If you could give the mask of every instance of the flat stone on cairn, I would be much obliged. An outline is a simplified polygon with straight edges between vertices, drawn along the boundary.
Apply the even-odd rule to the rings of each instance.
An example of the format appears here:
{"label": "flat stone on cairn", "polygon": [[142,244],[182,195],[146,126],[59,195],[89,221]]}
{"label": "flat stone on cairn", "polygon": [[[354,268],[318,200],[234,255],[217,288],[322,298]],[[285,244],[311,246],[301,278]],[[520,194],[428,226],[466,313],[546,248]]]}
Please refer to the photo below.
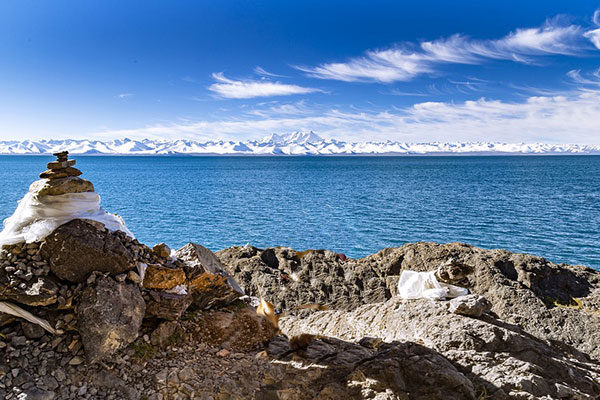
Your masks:
{"label": "flat stone on cairn", "polygon": [[76,164],[76,160],[68,160],[68,151],[63,151],[52,154],[58,159],[47,164],[48,170],[39,175],[42,179],[35,182],[30,186],[30,191],[38,196],[55,195],[61,195],[69,193],[73,193],[94,192],[93,184],[87,180],[78,177],[83,173],[72,166]]}
{"label": "flat stone on cairn", "polygon": [[40,174],[40,178],[54,180],[52,179],[57,179],[69,177],[76,177],[82,174],[82,172],[72,166],[77,162],[74,160],[68,160],[68,151],[64,151],[52,154],[57,157],[57,161],[54,161],[47,164],[48,170]]}

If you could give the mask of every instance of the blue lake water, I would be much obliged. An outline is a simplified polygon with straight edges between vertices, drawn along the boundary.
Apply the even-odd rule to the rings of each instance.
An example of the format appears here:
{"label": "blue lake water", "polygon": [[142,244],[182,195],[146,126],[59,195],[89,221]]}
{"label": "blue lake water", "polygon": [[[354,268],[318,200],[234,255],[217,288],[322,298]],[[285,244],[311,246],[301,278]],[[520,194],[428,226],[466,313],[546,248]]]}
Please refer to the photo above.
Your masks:
{"label": "blue lake water", "polygon": [[[422,241],[444,242],[461,241],[487,248],[500,248],[543,256],[553,261],[600,267],[600,156],[366,157],[171,157],[77,156],[77,165],[84,173],[82,177],[91,180],[100,194],[104,208],[121,215],[139,240],[150,245],[163,241],[176,248],[192,240],[215,250],[248,243],[260,247],[283,245],[297,249],[328,248],[355,257],[362,257],[386,247],[399,246],[407,242]],[[12,215],[18,201],[52,157],[42,156],[0,156],[0,218]]]}

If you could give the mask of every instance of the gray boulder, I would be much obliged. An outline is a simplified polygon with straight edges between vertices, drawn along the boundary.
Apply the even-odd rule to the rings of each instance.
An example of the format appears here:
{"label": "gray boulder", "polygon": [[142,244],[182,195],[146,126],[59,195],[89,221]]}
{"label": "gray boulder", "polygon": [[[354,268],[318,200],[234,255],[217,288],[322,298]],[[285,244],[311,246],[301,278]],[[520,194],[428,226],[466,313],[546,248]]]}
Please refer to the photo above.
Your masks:
{"label": "gray boulder", "polygon": [[97,279],[94,285],[86,288],[83,292],[77,310],[78,330],[81,336],[85,352],[89,362],[95,362],[106,358],[121,348],[133,342],[137,337],[145,311],[145,304],[138,285],[117,282],[112,278],[103,276]]}
{"label": "gray boulder", "polygon": [[57,276],[62,279],[77,283],[84,282],[93,270],[112,274],[120,274],[133,268],[135,258],[125,244],[125,235],[121,232],[110,232],[99,224],[84,220],[76,219],[59,227],[47,237],[41,247],[40,254],[49,263],[51,271]]}
{"label": "gray boulder", "polygon": [[482,314],[491,310],[492,305],[484,296],[471,294],[452,299],[448,303],[448,310],[452,313],[469,316],[477,318],[481,316]]}

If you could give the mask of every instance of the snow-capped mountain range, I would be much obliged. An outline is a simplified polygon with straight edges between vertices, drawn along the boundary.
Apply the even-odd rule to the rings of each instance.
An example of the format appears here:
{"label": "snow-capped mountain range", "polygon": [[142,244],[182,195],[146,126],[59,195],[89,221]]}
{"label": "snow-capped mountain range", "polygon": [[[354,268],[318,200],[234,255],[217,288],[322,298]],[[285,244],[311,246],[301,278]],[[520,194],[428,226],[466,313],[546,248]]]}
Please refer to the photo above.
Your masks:
{"label": "snow-capped mountain range", "polygon": [[107,141],[91,140],[48,140],[0,141],[0,154],[20,155],[31,154],[49,154],[67,149],[72,154],[108,155],[112,154],[129,155],[234,155],[365,155],[384,154],[397,155],[458,154],[600,154],[600,145],[555,144],[535,143],[519,143],[515,144],[482,142],[450,142],[410,143],[394,141],[378,142],[347,142],[321,138],[313,132],[303,132],[299,131],[283,135],[273,134],[259,140],[233,141],[212,141],[202,142],[191,140],[134,140],[128,139]]}

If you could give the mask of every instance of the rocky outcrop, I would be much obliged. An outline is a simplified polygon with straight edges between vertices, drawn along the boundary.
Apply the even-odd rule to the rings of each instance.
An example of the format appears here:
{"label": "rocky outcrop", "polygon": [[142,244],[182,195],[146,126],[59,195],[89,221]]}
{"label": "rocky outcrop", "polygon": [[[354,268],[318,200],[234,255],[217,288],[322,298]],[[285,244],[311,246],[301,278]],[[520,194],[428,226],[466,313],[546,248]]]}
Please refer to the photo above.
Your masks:
{"label": "rocky outcrop", "polygon": [[365,345],[324,337],[316,338],[307,343],[302,349],[295,349],[292,343],[283,337],[278,337],[269,344],[267,354],[277,360],[278,365],[282,365],[272,385],[262,389],[257,393],[256,398],[293,399],[380,399],[385,400],[408,399],[456,399],[476,399],[475,390],[471,381],[442,356],[434,351],[417,343],[405,342],[384,343],[375,347],[371,347],[368,340],[364,341]]}
{"label": "rocky outcrop", "polygon": [[104,276],[97,279],[94,285],[86,288],[83,292],[77,309],[78,329],[89,361],[93,362],[105,359],[119,349],[128,345],[136,339],[145,313],[145,304],[141,294],[139,288],[131,284],[117,282],[112,278]]}
{"label": "rocky outcrop", "polygon": [[249,295],[264,296],[278,308],[290,311],[301,304],[318,303],[340,310],[354,310],[360,305],[384,301],[391,298],[402,270],[437,271],[440,279],[469,288],[471,292],[483,296],[492,303],[492,313],[504,322],[522,327],[527,333],[570,351],[584,353],[600,361],[600,289],[600,272],[581,266],[558,265],[539,257],[500,250],[487,250],[459,243],[440,244],[428,243],[411,243],[398,248],[390,248],[361,259],[347,259],[343,261],[334,252],[320,251],[297,252],[288,248],[260,249],[252,247],[234,247],[217,253],[223,263]]}
{"label": "rocky outcrop", "polygon": [[263,250],[249,246],[227,248],[216,253],[225,267],[239,283],[248,295],[263,297],[274,303],[277,308],[289,310],[298,305],[312,303],[326,304],[333,308],[351,310],[361,305],[385,300],[391,296],[385,280],[387,275],[399,275],[400,265],[388,265],[377,270],[366,264],[357,263],[331,251],[320,250],[295,251],[288,248],[268,248]]}
{"label": "rocky outcrop", "polygon": [[289,336],[308,334],[331,336],[344,340],[357,341],[366,336],[379,338],[385,342],[417,342],[445,356],[483,392],[494,398],[526,398],[533,399],[545,396],[560,398],[559,393],[567,391],[574,396],[600,396],[600,363],[594,362],[584,355],[565,351],[529,334],[519,327],[497,319],[490,315],[485,315],[478,319],[451,313],[448,302],[427,300],[404,300],[395,298],[383,303],[377,303],[363,306],[351,312],[335,310],[317,312],[304,318],[285,317],[278,320],[282,331]]}
{"label": "rocky outcrop", "polygon": [[45,239],[41,249],[41,255],[48,263],[52,272],[61,279],[77,283],[85,281],[92,272],[96,271],[114,274],[119,274],[133,268],[134,264],[134,256],[127,247],[125,243],[127,236],[121,231],[110,232],[100,224],[79,219],[77,219],[60,226]]}

